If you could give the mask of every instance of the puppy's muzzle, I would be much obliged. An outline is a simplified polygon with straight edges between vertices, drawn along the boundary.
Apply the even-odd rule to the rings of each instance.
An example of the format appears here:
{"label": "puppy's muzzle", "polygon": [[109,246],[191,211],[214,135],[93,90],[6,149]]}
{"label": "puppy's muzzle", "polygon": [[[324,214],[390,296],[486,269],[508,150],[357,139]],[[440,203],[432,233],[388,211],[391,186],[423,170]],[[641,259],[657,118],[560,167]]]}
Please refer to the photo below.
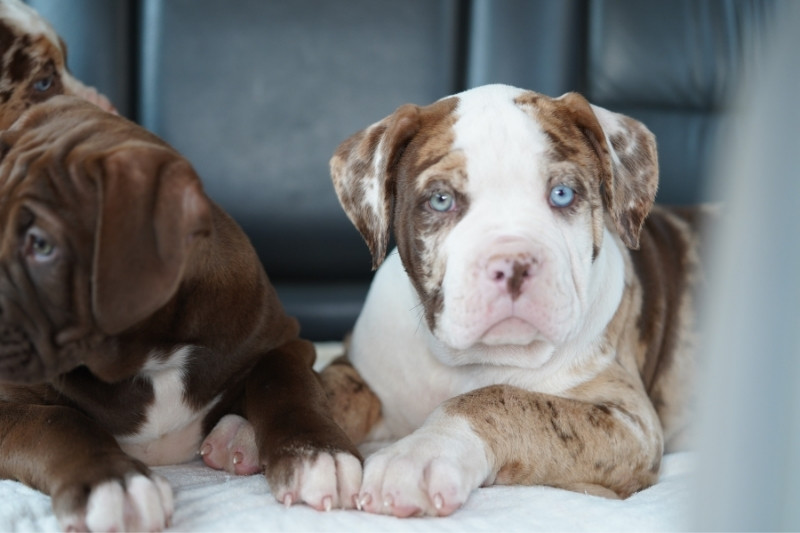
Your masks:
{"label": "puppy's muzzle", "polygon": [[515,301],[523,291],[526,284],[538,273],[540,261],[531,254],[498,254],[490,258],[486,265],[484,274],[490,283],[494,284],[499,292],[507,292],[511,297]]}
{"label": "puppy's muzzle", "polygon": [[43,361],[37,355],[33,344],[23,329],[18,326],[6,323],[4,310],[0,307],[0,382],[17,383],[26,383],[37,381],[45,375]]}

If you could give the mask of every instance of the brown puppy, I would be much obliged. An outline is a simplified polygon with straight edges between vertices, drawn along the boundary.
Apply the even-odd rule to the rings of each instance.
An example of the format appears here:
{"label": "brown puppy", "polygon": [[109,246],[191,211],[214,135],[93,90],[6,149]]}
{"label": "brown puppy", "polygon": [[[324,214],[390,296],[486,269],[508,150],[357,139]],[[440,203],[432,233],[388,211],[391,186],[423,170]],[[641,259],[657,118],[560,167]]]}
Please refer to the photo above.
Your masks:
{"label": "brown puppy", "polygon": [[[342,205],[369,245],[378,271],[351,338],[348,353],[352,366],[337,363],[322,374],[339,422],[355,440],[400,438],[367,459],[359,503],[368,511],[398,515],[451,513],[465,502],[472,490],[484,484],[543,484],[623,498],[657,481],[663,446],[678,446],[685,432],[690,405],[688,392],[694,357],[693,288],[699,277],[698,211],[652,208],[659,176],[655,140],[644,124],[593,105],[574,92],[555,99],[512,87],[495,85],[476,88],[425,106],[407,105],[343,142],[331,161],[333,181]],[[399,247],[384,260],[392,227]]]}
{"label": "brown puppy", "polygon": [[[304,501],[317,508],[351,507],[362,477],[358,452],[330,417],[327,400],[311,367],[316,355],[312,344],[298,338],[298,322],[286,316],[250,243],[238,225],[204,194],[200,181],[189,163],[161,140],[131,122],[73,97],[57,96],[30,108],[10,129],[0,134],[0,431],[0,476],[24,482],[52,496],[54,510],[63,529],[156,530],[166,527],[173,507],[170,486],[145,466],[193,459],[202,446],[216,465],[234,471],[264,470],[274,496],[286,504]],[[236,448],[242,426],[258,449]]]}
{"label": "brown puppy", "polygon": [[0,0],[0,130],[7,128],[23,112],[30,106],[58,94],[63,94],[79,96],[109,111],[116,111],[108,99],[92,88],[85,86],[71,75],[67,69],[66,46],[50,25],[31,8],[18,0]]}

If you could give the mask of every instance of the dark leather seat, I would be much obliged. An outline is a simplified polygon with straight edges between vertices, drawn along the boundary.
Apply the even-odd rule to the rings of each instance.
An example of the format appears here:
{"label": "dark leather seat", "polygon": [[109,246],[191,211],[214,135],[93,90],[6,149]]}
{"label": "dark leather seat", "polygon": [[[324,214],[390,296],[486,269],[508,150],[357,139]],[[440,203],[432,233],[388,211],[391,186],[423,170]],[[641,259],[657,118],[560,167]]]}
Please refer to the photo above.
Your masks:
{"label": "dark leather seat", "polygon": [[658,200],[667,203],[692,203],[706,198],[704,185],[714,141],[728,121],[727,97],[742,74],[740,65],[767,37],[781,1],[759,0],[645,2],[638,0],[338,0],[267,1],[263,0],[34,0],[29,2],[52,21],[69,45],[71,68],[79,78],[107,93],[123,113],[165,138],[194,163],[210,195],[238,220],[252,240],[288,311],[300,319],[305,336],[314,340],[339,340],[353,324],[371,278],[368,250],[339,207],[329,178],[327,162],[335,147],[351,133],[387,115],[404,102],[426,103],[471,86],[500,81],[554,95],[577,89],[596,104],[640,118],[658,135],[662,180]]}

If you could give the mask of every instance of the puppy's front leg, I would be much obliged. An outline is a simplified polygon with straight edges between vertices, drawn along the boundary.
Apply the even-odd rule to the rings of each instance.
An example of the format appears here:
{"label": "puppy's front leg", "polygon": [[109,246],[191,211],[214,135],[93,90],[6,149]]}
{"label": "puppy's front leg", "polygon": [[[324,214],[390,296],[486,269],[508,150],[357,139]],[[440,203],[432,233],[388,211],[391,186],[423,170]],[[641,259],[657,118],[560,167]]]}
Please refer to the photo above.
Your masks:
{"label": "puppy's front leg", "polygon": [[616,395],[613,399],[586,401],[541,394],[506,385],[493,385],[453,398],[440,406],[419,430],[372,456],[367,461],[359,501],[367,511],[398,515],[448,515],[464,503],[473,489],[485,484],[540,484],[624,498],[656,481],[662,452],[661,430],[656,415],[643,393],[632,390]]}
{"label": "puppy's front leg", "polygon": [[360,484],[362,471],[360,455],[354,445],[332,418],[326,395],[312,366],[315,357],[314,346],[309,342],[295,339],[266,355],[253,371],[247,382],[245,397],[245,416],[253,426],[260,460],[274,496],[287,505],[302,501],[319,510],[328,510],[334,507],[353,508]]}
{"label": "puppy's front leg", "polygon": [[151,472],[146,466],[126,455],[120,448],[115,439],[92,420],[70,407],[33,405],[0,402],[0,477],[18,480],[52,496],[52,506],[61,528],[66,531],[160,531],[167,526],[173,511],[173,494],[167,481]]}
{"label": "puppy's front leg", "polygon": [[352,365],[346,356],[341,356],[329,364],[320,374],[320,380],[330,402],[333,418],[355,444],[362,443],[370,431],[381,418],[381,407],[380,400]]}

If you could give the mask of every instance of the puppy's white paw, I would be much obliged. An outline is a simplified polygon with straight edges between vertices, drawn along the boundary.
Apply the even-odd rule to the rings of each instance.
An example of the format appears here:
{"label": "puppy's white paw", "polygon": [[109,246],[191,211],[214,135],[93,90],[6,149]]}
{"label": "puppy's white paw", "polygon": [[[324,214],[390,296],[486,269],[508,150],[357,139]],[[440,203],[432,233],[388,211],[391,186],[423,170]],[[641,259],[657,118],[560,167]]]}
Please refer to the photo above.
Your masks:
{"label": "puppy's white paw", "polygon": [[292,460],[293,464],[285,465],[292,472],[281,481],[272,481],[271,488],[277,500],[288,506],[297,503],[305,503],[318,510],[330,510],[334,508],[351,509],[355,507],[362,476],[362,468],[360,460],[349,453],[341,451],[332,453],[322,452],[314,452],[302,453]]}
{"label": "puppy's white paw", "polygon": [[[350,453],[343,451],[323,451],[310,449],[291,449],[281,454],[267,475],[273,493],[278,500],[288,506],[297,503],[305,503],[319,510],[329,510],[335,508],[354,508],[361,481],[362,471],[361,461]],[[262,470],[252,425],[245,419],[236,415],[226,415],[221,419],[201,445],[201,454],[205,463],[212,468],[225,470],[231,473],[241,475],[252,474]]]}
{"label": "puppy's white paw", "polygon": [[241,475],[248,475],[256,473],[262,470],[259,458],[253,427],[246,419],[237,415],[230,414],[221,418],[203,442],[200,451],[203,460],[209,467],[219,470],[224,470],[232,474]]}
{"label": "puppy's white paw", "polygon": [[88,496],[85,507],[82,511],[70,513],[59,517],[60,525],[64,531],[147,531],[151,532],[164,530],[168,525],[174,510],[174,502],[172,490],[168,482],[160,476],[154,474],[149,477],[141,474],[135,474],[126,478],[125,482],[115,481],[105,481],[92,488]]}
{"label": "puppy's white paw", "polygon": [[482,441],[472,432],[467,423],[459,420],[448,419],[442,424],[425,425],[414,433],[379,451],[367,459],[364,469],[364,477],[358,500],[359,508],[372,513],[390,514],[399,517],[430,515],[435,516],[445,516],[451,514],[465,503],[472,491],[480,486],[489,474],[489,467]]}

